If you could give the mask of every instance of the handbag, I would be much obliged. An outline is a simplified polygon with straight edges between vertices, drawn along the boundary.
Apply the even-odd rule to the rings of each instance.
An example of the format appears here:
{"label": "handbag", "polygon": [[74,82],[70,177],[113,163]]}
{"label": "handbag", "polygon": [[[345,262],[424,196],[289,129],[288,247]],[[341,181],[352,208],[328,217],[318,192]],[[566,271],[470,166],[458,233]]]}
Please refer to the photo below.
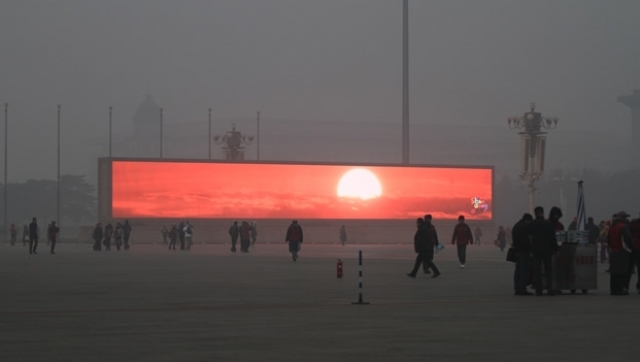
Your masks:
{"label": "handbag", "polygon": [[511,247],[510,247],[507,252],[506,261],[516,263],[517,261],[517,254],[515,248]]}

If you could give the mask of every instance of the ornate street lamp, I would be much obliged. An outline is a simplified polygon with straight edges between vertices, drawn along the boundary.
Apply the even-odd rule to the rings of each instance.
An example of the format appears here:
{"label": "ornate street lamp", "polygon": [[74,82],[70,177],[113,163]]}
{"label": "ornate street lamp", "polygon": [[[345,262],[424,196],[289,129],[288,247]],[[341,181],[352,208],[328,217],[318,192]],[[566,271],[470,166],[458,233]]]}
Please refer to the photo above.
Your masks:
{"label": "ornate street lamp", "polygon": [[239,131],[235,131],[235,123],[232,126],[232,131],[229,131],[222,135],[217,135],[213,136],[213,139],[216,144],[221,145],[224,153],[226,160],[244,160],[244,154],[245,146],[252,144],[255,136],[245,136]]}
{"label": "ornate street lamp", "polygon": [[533,212],[534,204],[534,194],[537,189],[535,184],[540,178],[544,171],[544,163],[546,147],[546,133],[541,129],[550,130],[557,128],[558,121],[557,117],[550,118],[541,116],[541,113],[535,111],[535,103],[531,103],[530,111],[524,113],[522,117],[508,117],[508,125],[510,129],[525,129],[520,133],[521,137],[521,165],[520,176],[523,183],[528,187],[529,199],[529,209]]}

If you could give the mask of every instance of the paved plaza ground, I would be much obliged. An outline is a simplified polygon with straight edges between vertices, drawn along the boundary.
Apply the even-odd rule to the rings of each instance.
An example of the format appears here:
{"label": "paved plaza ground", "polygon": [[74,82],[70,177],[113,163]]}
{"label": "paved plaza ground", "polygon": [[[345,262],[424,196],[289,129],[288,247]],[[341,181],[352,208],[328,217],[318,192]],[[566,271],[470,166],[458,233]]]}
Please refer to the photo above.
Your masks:
{"label": "paved plaza ground", "polygon": [[[513,264],[504,261],[505,255],[491,245],[469,247],[467,269],[461,269],[455,259],[455,248],[449,245],[435,260],[443,275],[435,280],[421,273],[414,280],[404,275],[411,269],[415,256],[412,245],[303,245],[300,259],[293,263],[284,243],[258,246],[248,254],[230,253],[228,245],[195,245],[191,251],[170,252],[160,245],[134,245],[130,251],[93,252],[89,244],[59,244],[56,256],[48,254],[46,245],[40,245],[40,254],[30,256],[26,247],[0,244],[0,361],[499,361],[611,361],[634,360],[640,353],[638,339],[640,316],[640,295],[614,297],[608,296],[608,274],[599,270],[599,289],[588,294],[564,295],[553,297],[514,297],[512,282]],[[364,296],[368,306],[350,305],[357,300],[357,250],[364,250]],[[336,258],[345,261],[345,278],[336,279]]]}

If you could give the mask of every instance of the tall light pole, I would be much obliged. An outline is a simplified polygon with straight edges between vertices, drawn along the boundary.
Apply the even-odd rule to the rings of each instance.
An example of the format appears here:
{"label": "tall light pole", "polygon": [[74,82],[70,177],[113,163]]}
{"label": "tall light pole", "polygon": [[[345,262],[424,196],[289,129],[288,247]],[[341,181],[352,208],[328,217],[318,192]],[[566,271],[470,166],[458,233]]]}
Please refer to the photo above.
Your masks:
{"label": "tall light pole", "polygon": [[7,209],[8,202],[7,204],[8,191],[7,193],[8,185],[8,103],[5,103],[5,137],[4,144],[5,148],[4,157],[4,201],[3,207],[4,213],[3,211],[4,219],[4,236],[5,242],[7,239],[7,231],[8,217],[7,213],[8,207]]}
{"label": "tall light pole", "polygon": [[211,159],[211,141],[212,137],[211,130],[211,108],[209,108],[208,111],[208,159]]}
{"label": "tall light pole", "polygon": [[160,158],[163,158],[163,108],[160,108]]}
{"label": "tall light pole", "polygon": [[408,0],[404,0],[403,3],[403,93],[402,116],[402,164],[409,164],[409,52],[408,7]]}
{"label": "tall light pole", "polygon": [[109,158],[113,157],[112,156],[112,108],[110,105],[109,110]]}
{"label": "tall light pole", "polygon": [[540,178],[544,171],[544,163],[546,147],[546,132],[541,131],[541,129],[551,130],[557,127],[558,121],[557,117],[551,118],[543,117],[540,112],[535,112],[535,103],[531,103],[530,111],[524,113],[522,117],[508,117],[508,124],[510,129],[524,129],[524,131],[519,133],[521,136],[521,169],[520,176],[523,184],[528,187],[529,201],[529,210],[533,213],[534,205],[534,194],[537,189],[535,184]]}
{"label": "tall light pole", "polygon": [[257,160],[260,160],[260,113],[258,110],[257,115]]}
{"label": "tall light pole", "polygon": [[61,189],[60,180],[61,182],[60,173],[60,163],[61,155],[60,151],[61,147],[60,136],[60,131],[61,127],[60,126],[61,122],[60,121],[61,106],[62,105],[58,104],[57,109],[57,214],[56,218],[59,228],[61,228],[62,222],[61,224],[60,213],[61,208],[60,201],[60,193]]}

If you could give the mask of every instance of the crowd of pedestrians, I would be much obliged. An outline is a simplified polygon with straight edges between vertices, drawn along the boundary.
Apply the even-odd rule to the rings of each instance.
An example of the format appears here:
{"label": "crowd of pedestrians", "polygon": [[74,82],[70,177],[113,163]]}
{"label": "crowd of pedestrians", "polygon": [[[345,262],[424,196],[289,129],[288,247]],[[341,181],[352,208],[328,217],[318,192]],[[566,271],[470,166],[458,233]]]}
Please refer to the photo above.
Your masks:
{"label": "crowd of pedestrians", "polygon": [[128,251],[130,247],[130,240],[132,228],[128,220],[125,220],[124,224],[117,222],[115,227],[110,223],[103,228],[101,222],[97,223],[93,230],[92,237],[94,242],[93,247],[93,251],[101,251],[104,245],[106,251],[111,251],[111,241],[114,240],[116,248],[119,252],[123,248]]}
{"label": "crowd of pedestrians", "polygon": [[[560,221],[563,212],[557,207],[553,207],[546,219],[543,207],[535,207],[534,216],[527,213],[515,224],[512,230],[513,247],[515,255],[514,290],[516,295],[529,295],[534,294],[527,290],[527,286],[532,285],[536,295],[542,295],[545,288],[548,295],[556,295],[559,291],[554,286],[554,264],[553,259],[560,249],[556,236],[556,232],[564,230],[564,226]],[[589,217],[585,226],[588,244],[600,247],[600,263],[609,263],[609,268],[605,270],[609,274],[609,290],[611,295],[629,295],[631,281],[631,277],[640,267],[640,218],[629,221],[630,215],[623,210],[612,215],[611,220],[603,221],[596,225],[593,218]],[[577,230],[576,217],[569,225],[570,232]],[[640,295],[640,277],[635,286],[637,291]]]}

